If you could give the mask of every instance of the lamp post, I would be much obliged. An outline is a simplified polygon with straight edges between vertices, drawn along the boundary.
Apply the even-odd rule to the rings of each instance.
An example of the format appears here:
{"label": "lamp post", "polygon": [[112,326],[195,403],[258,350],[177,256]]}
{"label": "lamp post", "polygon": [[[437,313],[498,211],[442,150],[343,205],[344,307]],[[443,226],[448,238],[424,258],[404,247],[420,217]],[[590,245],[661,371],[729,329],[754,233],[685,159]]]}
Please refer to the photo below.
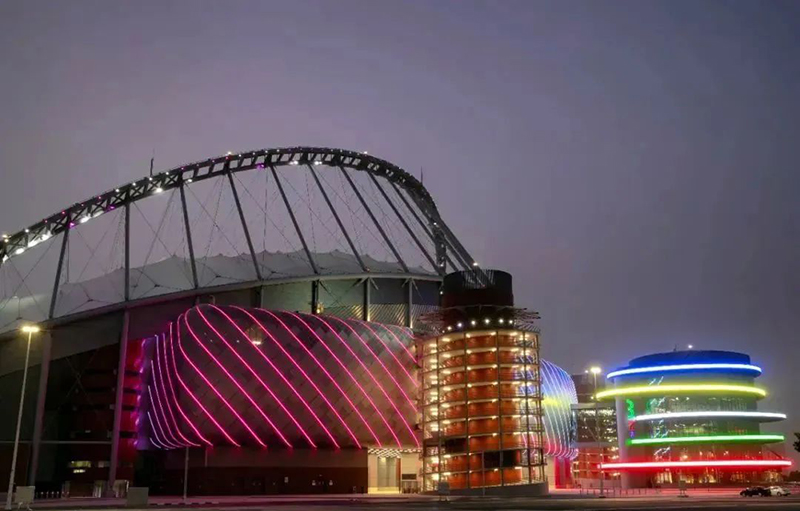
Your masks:
{"label": "lamp post", "polygon": [[598,463],[599,477],[600,498],[604,498],[604,475],[601,467],[604,459],[600,438],[600,423],[597,396],[597,375],[602,373],[602,369],[597,366],[592,366],[589,370],[593,376],[593,385],[594,397],[593,395],[595,414],[595,439],[597,444],[599,459]]}
{"label": "lamp post", "polygon": [[15,437],[12,458],[5,509],[10,511],[12,508],[13,492],[20,433],[23,413],[24,396],[25,392],[28,368],[32,335],[39,332],[40,328],[34,325],[26,325],[21,328],[22,332],[28,334],[25,360],[18,412]]}
{"label": "lamp post", "polygon": [[183,503],[185,504],[187,500],[188,488],[188,481],[189,459],[189,447],[188,444],[185,448],[184,468],[183,491]]}

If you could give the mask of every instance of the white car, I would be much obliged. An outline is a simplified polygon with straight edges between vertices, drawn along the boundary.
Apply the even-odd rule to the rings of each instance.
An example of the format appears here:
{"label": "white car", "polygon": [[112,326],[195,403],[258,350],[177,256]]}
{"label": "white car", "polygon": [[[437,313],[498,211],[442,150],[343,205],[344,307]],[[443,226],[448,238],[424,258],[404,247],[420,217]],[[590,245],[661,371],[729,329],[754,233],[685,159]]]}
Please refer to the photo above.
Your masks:
{"label": "white car", "polygon": [[786,496],[790,495],[790,492],[784,488],[779,486],[771,486],[767,489],[769,490],[771,496]]}

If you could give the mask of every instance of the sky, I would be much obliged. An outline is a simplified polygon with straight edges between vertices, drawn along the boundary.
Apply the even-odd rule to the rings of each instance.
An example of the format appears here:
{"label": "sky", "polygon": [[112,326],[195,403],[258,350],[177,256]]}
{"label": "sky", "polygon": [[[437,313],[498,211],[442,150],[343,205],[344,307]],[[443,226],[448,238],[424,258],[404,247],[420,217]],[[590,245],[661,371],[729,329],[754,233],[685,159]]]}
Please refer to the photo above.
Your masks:
{"label": "sky", "polygon": [[455,233],[481,265],[513,272],[517,305],[541,312],[543,356],[575,373],[594,363],[611,369],[638,355],[686,347],[746,351],[765,371],[759,382],[772,392],[761,408],[789,413],[789,419],[773,427],[780,432],[800,431],[800,393],[795,392],[800,358],[800,143],[800,2],[672,2],[416,1],[93,1],[51,2],[6,0],[0,5],[0,230],[11,233],[69,204],[145,175],[152,154],[158,170],[232,151],[308,144],[367,151],[420,175]]}

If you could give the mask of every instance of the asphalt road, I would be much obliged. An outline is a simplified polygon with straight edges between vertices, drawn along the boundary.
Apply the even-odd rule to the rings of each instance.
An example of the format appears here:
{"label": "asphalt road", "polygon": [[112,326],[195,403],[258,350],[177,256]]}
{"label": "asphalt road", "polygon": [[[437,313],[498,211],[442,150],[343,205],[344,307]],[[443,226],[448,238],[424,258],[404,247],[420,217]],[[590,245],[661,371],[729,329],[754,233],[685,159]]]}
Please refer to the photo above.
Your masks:
{"label": "asphalt road", "polygon": [[509,499],[481,502],[455,502],[448,505],[440,505],[427,509],[442,509],[446,506],[454,510],[529,510],[533,511],[560,510],[614,510],[647,511],[667,509],[684,510],[708,510],[721,511],[745,509],[800,511],[800,497],[779,498],[775,497],[755,498],[729,497],[690,497],[686,498],[672,497],[648,497],[646,498],[625,498],[603,499],[591,498],[569,499]]}
{"label": "asphalt road", "polygon": [[[690,498],[666,497],[668,498],[570,499],[532,499],[528,498],[508,499],[466,499],[447,502],[384,502],[342,503],[323,503],[296,505],[286,503],[280,506],[273,505],[259,509],[279,509],[286,511],[312,510],[317,511],[342,511],[346,510],[359,511],[436,511],[459,510],[558,511],[586,511],[617,510],[640,511],[671,510],[701,511],[705,510],[722,511],[731,511],[745,509],[787,511],[800,511],[800,497],[751,499],[743,498]],[[253,511],[253,507],[235,509],[237,511]],[[227,511],[233,511],[232,508],[218,508]]]}
{"label": "asphalt road", "polygon": [[[590,511],[617,510],[640,511],[673,510],[699,511],[703,510],[724,511],[745,509],[787,511],[800,511],[800,496],[746,498],[730,495],[720,496],[703,495],[684,498],[674,496],[663,496],[608,498],[604,499],[574,496],[558,496],[547,498],[459,498],[444,502],[433,499],[379,497],[349,499],[318,496],[312,499],[305,497],[273,499],[268,501],[220,499],[216,502],[199,501],[185,508],[176,500],[171,502],[163,501],[151,506],[148,511],[156,509],[193,509],[232,511],[278,510],[285,511],[311,510],[316,511],[342,511],[347,510],[370,511],[457,511],[484,510],[533,511]],[[83,506],[74,501],[68,504],[62,501],[61,506],[34,504],[34,509],[124,509],[119,501],[98,506],[96,501],[90,506]]]}

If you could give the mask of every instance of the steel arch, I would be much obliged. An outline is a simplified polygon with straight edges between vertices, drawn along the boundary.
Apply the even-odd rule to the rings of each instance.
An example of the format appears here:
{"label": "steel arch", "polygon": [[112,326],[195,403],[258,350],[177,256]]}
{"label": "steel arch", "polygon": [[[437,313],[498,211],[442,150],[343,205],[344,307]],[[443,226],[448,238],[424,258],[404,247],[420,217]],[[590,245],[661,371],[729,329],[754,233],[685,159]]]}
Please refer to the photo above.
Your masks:
{"label": "steel arch", "polygon": [[123,185],[73,205],[11,235],[6,235],[0,244],[0,265],[10,258],[61,233],[67,232],[78,222],[87,222],[100,215],[128,205],[151,196],[155,193],[178,188],[194,182],[254,169],[269,168],[274,171],[278,167],[294,165],[325,166],[362,171],[377,177],[382,177],[405,190],[414,203],[425,216],[427,228],[436,247],[436,269],[441,276],[446,272],[446,262],[450,260],[447,251],[449,247],[464,270],[478,265],[442,219],[432,197],[419,180],[401,168],[387,161],[365,153],[333,148],[303,147],[287,148],[264,149],[220,156],[176,167]]}

